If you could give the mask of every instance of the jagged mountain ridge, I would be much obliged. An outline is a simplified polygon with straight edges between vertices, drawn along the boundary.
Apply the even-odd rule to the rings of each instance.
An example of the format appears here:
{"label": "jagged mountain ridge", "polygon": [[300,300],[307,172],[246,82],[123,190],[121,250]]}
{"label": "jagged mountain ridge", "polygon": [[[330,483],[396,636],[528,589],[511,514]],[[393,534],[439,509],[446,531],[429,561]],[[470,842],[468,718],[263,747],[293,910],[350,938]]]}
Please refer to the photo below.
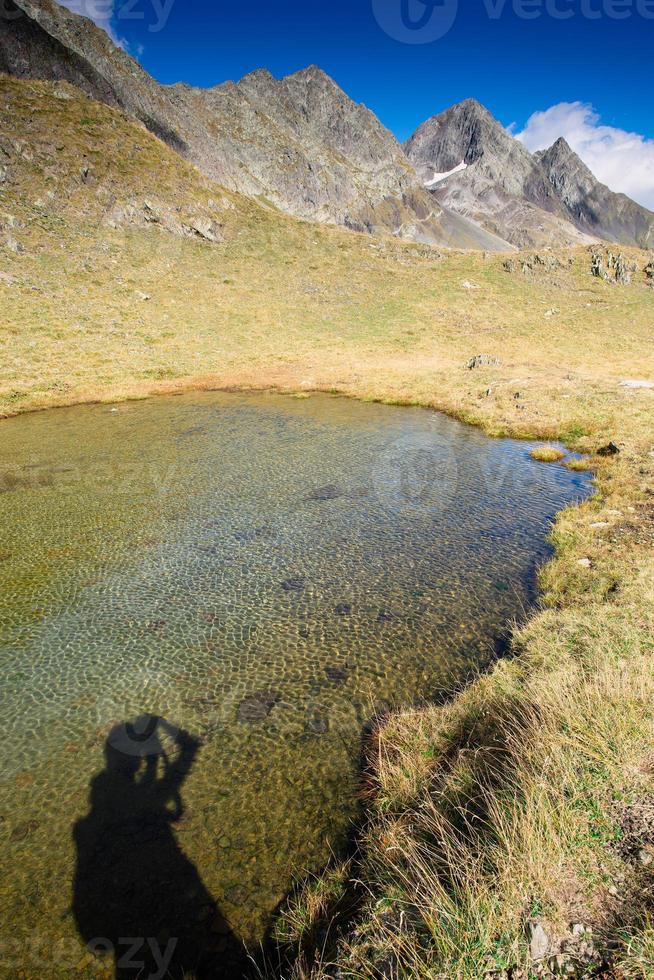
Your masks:
{"label": "jagged mountain ridge", "polygon": [[654,214],[625,195],[614,192],[595,178],[591,171],[571,148],[565,139],[561,137],[547,150],[537,151],[534,155],[549,178],[561,200],[577,226],[603,239],[649,248],[654,244]]}
{"label": "jagged mountain ridge", "polygon": [[326,75],[314,66],[278,81],[267,71],[255,72],[236,83],[228,82],[206,91],[180,83],[169,87],[159,84],[92,22],[59,6],[54,0],[16,0],[0,20],[0,70],[15,76],[69,81],[94,98],[127,112],[199,167],[208,176],[232,190],[256,196],[294,215],[371,232],[383,232],[444,245],[506,250],[508,244],[457,215],[444,215],[442,206],[424,188],[396,139],[366,107],[355,103]]}
{"label": "jagged mountain ridge", "polygon": [[564,140],[559,140],[547,151],[532,154],[516,139],[476,100],[469,99],[425,121],[405,144],[405,151],[419,174],[442,205],[472,218],[517,246],[587,242],[599,238],[648,248],[654,239],[654,215],[622,194],[616,194],[600,183]]}
{"label": "jagged mountain ridge", "polygon": [[424,122],[403,148],[368,108],[354,102],[315,65],[278,80],[264,69],[207,90],[182,84],[162,86],[90,21],[67,10],[53,0],[9,0],[0,17],[0,70],[15,76],[69,81],[94,98],[132,115],[210,177],[225,186],[300,217],[448,246],[493,250],[583,244],[603,238],[650,248],[654,239],[654,214],[600,184],[563,140],[548,150],[533,155],[478,103],[471,98]]}

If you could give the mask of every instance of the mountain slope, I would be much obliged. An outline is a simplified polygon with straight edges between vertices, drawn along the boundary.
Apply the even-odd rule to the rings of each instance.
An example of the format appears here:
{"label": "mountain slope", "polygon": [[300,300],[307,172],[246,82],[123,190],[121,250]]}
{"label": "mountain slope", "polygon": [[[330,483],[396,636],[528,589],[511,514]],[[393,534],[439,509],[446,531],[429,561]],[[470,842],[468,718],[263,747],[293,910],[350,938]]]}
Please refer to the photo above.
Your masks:
{"label": "mountain slope", "polygon": [[69,81],[97,100],[126,111],[222,185],[251,196],[258,196],[293,215],[445,245],[505,249],[507,245],[453,216],[443,219],[442,206],[425,190],[396,140],[366,107],[354,103],[319,69],[312,67],[280,80],[260,70],[235,83],[229,82],[206,91],[185,85],[161,86],[90,21],[48,0],[10,0],[0,19],[0,70],[19,77]]}
{"label": "mountain slope", "polygon": [[589,239],[569,222],[569,216],[544,170],[524,146],[508,134],[488,111],[475,100],[469,99],[424,122],[405,144],[405,151],[424,182],[442,205],[471,218],[518,247],[579,244]]}
{"label": "mountain slope", "polygon": [[[615,323],[634,333],[640,348],[651,325],[652,291],[644,268],[649,257],[627,252],[627,261],[641,270],[623,290],[591,275],[591,254],[579,249],[572,264],[568,252],[551,255],[552,262],[531,263],[532,273],[507,275],[505,257],[437,250],[387,237],[376,239],[335,226],[299,220],[215,184],[135,120],[68,85],[0,76],[0,306],[2,313],[0,372],[0,416],[27,408],[138,393],[174,386],[277,384],[302,390],[318,386],[375,395],[377,378],[386,378],[385,397],[445,391],[463,371],[476,406],[502,399],[507,420],[516,419],[523,406],[504,385],[488,393],[490,378],[464,367],[477,353],[496,355],[505,363],[506,379],[533,375],[532,346],[524,341],[535,336],[546,355],[541,382],[547,387],[558,370],[566,392],[577,391],[568,372],[584,373],[601,364],[607,336],[615,335]],[[410,388],[393,388],[401,373],[412,379]]]}
{"label": "mountain slope", "polygon": [[548,150],[535,152],[534,156],[544,170],[575,224],[588,233],[607,240],[648,248],[654,244],[654,214],[625,195],[613,192],[605,185],[599,182],[588,168],[563,138],[559,138]]}

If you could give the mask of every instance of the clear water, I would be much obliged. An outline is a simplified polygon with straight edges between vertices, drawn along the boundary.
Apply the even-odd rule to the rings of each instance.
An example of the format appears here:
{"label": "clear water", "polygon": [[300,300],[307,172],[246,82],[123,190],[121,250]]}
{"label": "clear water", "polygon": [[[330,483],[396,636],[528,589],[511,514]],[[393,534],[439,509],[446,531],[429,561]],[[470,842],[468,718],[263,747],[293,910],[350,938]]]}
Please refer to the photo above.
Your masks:
{"label": "clear water", "polygon": [[[93,937],[169,936],[187,928],[190,945],[229,959],[234,940],[258,941],[297,872],[318,868],[342,842],[356,807],[361,728],[374,710],[436,695],[491,658],[508,622],[521,615],[533,597],[535,569],[550,553],[545,536],[556,512],[588,492],[584,477],[529,459],[530,444],[488,439],[478,431],[428,411],[380,406],[326,396],[297,400],[280,396],[205,393],[108,406],[86,406],[0,422],[0,839],[1,976],[137,976],[108,957],[85,957],[84,943]],[[168,720],[152,737],[158,756],[124,730],[124,722],[146,712]],[[186,949],[169,969],[192,967]]]}

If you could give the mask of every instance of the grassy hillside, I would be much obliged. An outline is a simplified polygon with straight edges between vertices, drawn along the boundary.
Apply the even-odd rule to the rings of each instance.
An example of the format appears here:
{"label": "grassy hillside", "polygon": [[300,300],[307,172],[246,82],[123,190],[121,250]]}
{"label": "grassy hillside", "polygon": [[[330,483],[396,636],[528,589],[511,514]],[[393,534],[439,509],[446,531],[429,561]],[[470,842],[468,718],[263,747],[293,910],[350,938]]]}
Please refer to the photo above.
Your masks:
{"label": "grassy hillside", "polygon": [[[512,655],[447,705],[405,712],[384,721],[370,750],[370,771],[366,778],[367,820],[356,865],[335,867],[291,904],[278,932],[295,954],[295,974],[326,972],[321,960],[337,959],[342,976],[527,977],[567,970],[580,977],[612,966],[606,976],[641,979],[654,975],[654,859],[654,629],[654,389],[621,386],[623,379],[654,380],[654,290],[644,271],[648,256],[627,250],[636,271],[628,287],[592,277],[590,250],[512,256],[448,253],[299,222],[212,185],[134,122],[64,86],[1,79],[0,189],[0,411],[4,414],[84,400],[135,397],[192,386],[277,386],[290,391],[335,390],[355,396],[435,406],[483,426],[490,432],[564,439],[588,458],[597,475],[597,496],[560,517],[555,532],[557,558],[543,573],[543,610],[515,638]],[[343,891],[357,900],[356,914],[325,943],[324,924]],[[596,455],[611,439],[621,451],[614,456]],[[486,363],[466,366],[478,354]]]}
{"label": "grassy hillside", "polygon": [[[604,414],[618,413],[629,396],[615,387],[620,378],[643,371],[651,344],[653,296],[641,270],[631,288],[618,288],[591,278],[588,252],[562,253],[552,269],[533,263],[533,271],[506,273],[503,256],[437,251],[297,221],[212,185],[138,124],[64,86],[53,85],[4,79],[0,84],[3,160],[8,175],[0,188],[0,242],[4,242],[0,297],[3,313],[3,356],[0,365],[0,414],[87,398],[104,398],[180,385],[278,384],[292,388],[333,387],[367,396],[419,400],[474,414],[512,431],[567,429],[589,427],[587,393],[592,389]],[[501,366],[469,372],[462,366],[480,351],[502,359]],[[173,233],[198,221],[211,224],[220,242],[209,242],[195,233]],[[642,271],[646,256],[632,253]],[[491,397],[479,398],[491,386]]]}

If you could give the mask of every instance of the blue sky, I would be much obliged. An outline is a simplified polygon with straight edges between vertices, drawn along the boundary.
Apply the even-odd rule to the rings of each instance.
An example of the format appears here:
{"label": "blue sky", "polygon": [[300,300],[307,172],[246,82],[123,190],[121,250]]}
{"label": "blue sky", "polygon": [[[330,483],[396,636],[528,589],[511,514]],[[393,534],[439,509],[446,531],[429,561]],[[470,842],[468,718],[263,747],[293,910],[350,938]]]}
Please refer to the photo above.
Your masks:
{"label": "blue sky", "polygon": [[[514,124],[516,133],[523,131],[533,113],[575,102],[587,108],[585,125],[606,128],[594,149],[593,161],[602,160],[602,146],[613,149],[606,126],[654,140],[654,112],[652,108],[652,68],[654,44],[654,0],[349,0],[246,0],[239,4],[208,0],[64,0],[69,5],[114,4],[111,28],[150,73],[163,82],[184,81],[206,87],[266,66],[278,77],[315,62],[333,77],[351,97],[368,105],[402,141],[425,119],[463,98],[475,96],[506,126]],[[652,154],[652,204],[654,208],[654,144],[644,144]],[[427,20],[423,31],[407,28],[407,15],[415,24]],[[611,171],[618,173],[629,167],[624,155]],[[539,140],[546,138],[541,118]],[[561,126],[561,111],[554,117]]]}
{"label": "blue sky", "polygon": [[[182,79],[203,87],[239,77],[260,66],[281,75],[315,63],[331,74],[354,99],[365,102],[401,140],[407,137],[423,119],[468,96],[475,96],[505,123],[523,125],[532,112],[563,101],[591,102],[606,123],[654,137],[652,82],[654,38],[654,3],[650,3],[651,19],[645,20],[627,0],[613,0],[614,5],[622,4],[632,16],[618,21],[606,13],[592,21],[581,10],[611,10],[610,0],[558,0],[558,9],[578,11],[570,20],[558,20],[547,14],[543,1],[541,16],[526,20],[518,16],[519,6],[508,0],[502,9],[501,0],[459,0],[458,14],[450,32],[429,44],[404,43],[388,36],[376,21],[372,0],[245,0],[239,4],[206,0],[174,0],[168,20],[158,33],[150,29],[160,22],[151,0],[130,0],[131,12],[144,14],[143,22],[120,17],[124,0],[115,0],[116,28],[134,50],[142,46],[141,63],[164,83]],[[412,0],[417,12],[425,9],[420,0]],[[400,7],[401,0],[389,0],[383,5]],[[495,8],[499,16],[492,20],[486,11]]]}

